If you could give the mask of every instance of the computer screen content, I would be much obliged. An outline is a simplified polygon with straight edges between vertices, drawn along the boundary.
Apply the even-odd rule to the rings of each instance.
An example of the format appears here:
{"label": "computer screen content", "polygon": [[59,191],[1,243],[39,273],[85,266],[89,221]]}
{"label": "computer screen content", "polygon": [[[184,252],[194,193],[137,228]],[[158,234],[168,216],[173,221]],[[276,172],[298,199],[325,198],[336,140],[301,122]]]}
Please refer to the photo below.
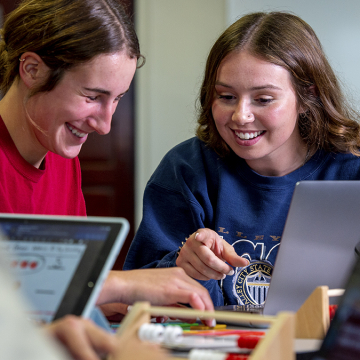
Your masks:
{"label": "computer screen content", "polygon": [[[111,230],[109,226],[96,226],[80,224],[47,223],[3,221],[0,225],[0,235],[3,241],[0,242],[0,250],[6,251],[10,260],[10,267],[15,280],[14,286],[26,296],[31,305],[30,318],[40,322],[51,322],[62,300],[74,277],[75,272],[80,268],[86,278],[87,272],[91,270],[92,262],[100,251]],[[82,291],[79,289],[79,296]],[[86,262],[83,261],[86,256]]]}

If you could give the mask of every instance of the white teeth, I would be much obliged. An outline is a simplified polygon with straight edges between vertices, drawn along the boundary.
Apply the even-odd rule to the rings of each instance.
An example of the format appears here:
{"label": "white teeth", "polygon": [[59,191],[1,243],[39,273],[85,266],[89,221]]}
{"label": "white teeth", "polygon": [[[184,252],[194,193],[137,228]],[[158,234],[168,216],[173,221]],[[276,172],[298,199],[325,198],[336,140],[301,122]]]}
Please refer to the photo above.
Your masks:
{"label": "white teeth", "polygon": [[70,131],[76,136],[80,138],[81,138],[87,135],[86,133],[82,133],[72,127],[71,125],[67,124],[66,124]]}
{"label": "white teeth", "polygon": [[235,130],[235,133],[239,138],[243,140],[247,140],[252,139],[258,136],[264,132],[265,131],[249,132],[251,133],[245,132],[247,133],[241,132],[236,132]]}

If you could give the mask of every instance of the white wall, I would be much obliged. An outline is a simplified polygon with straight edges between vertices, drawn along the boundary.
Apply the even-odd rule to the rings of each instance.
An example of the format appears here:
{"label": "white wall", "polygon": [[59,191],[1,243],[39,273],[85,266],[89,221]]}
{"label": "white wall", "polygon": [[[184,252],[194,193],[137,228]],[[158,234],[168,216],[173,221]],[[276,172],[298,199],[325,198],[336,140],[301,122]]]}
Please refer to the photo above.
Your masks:
{"label": "white wall", "polygon": [[193,136],[195,127],[195,103],[202,78],[203,71],[207,55],[213,43],[226,27],[225,6],[226,0],[136,0],[136,22],[141,51],[146,57],[146,65],[137,71],[136,78],[136,161],[135,185],[136,193],[135,205],[136,209],[135,222],[137,226],[141,217],[143,191],[147,181],[167,151],[177,144]]}
{"label": "white wall", "polygon": [[261,11],[289,11],[294,13],[299,16],[304,20],[313,28],[321,42],[329,61],[343,85],[343,89],[350,99],[356,109],[360,110],[360,0],[257,0],[227,0],[227,20],[228,26],[237,19],[248,12]]}

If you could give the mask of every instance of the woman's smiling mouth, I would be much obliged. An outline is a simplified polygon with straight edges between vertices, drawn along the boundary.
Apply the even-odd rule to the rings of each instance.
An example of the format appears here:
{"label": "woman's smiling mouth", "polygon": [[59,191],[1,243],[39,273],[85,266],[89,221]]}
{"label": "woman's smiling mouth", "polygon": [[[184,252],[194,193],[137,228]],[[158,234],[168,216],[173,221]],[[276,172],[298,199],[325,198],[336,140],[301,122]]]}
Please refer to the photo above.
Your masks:
{"label": "woman's smiling mouth", "polygon": [[88,133],[84,133],[79,131],[73,127],[68,123],[66,123],[67,128],[71,131],[73,135],[77,136],[78,138],[82,138],[86,136],[87,134]]}
{"label": "woman's smiling mouth", "polygon": [[236,136],[240,138],[242,140],[246,140],[253,139],[257,137],[263,133],[264,133],[264,129],[263,131],[247,132],[234,131]]}

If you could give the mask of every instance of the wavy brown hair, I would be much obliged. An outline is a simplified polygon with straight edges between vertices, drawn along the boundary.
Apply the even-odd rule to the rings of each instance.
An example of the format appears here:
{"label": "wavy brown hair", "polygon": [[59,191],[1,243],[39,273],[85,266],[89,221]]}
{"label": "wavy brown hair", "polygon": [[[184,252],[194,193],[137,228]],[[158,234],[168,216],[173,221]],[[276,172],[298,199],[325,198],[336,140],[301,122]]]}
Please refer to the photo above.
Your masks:
{"label": "wavy brown hair", "polygon": [[297,95],[298,105],[306,111],[298,117],[298,123],[301,135],[312,155],[318,149],[334,152],[349,152],[359,156],[360,136],[359,115],[348,105],[335,75],[325,56],[320,43],[313,29],[304,21],[293,14],[282,12],[259,12],[245,15],[229,27],[219,38],[212,47],[207,60],[203,82],[200,91],[198,124],[195,135],[223,157],[230,153],[230,149],[217,131],[212,114],[212,105],[215,94],[215,85],[218,69],[222,60],[231,52],[245,50],[257,57],[283,67],[291,73],[291,80]]}
{"label": "wavy brown hair", "polygon": [[14,80],[18,77],[19,65],[19,59],[23,53],[29,51],[37,53],[50,69],[48,78],[43,85],[32,93],[51,91],[61,79],[65,71],[77,65],[84,63],[101,54],[109,54],[121,51],[126,51],[130,58],[141,59],[138,68],[142,65],[144,59],[140,52],[139,42],[132,22],[119,0],[23,0],[16,9],[7,16],[1,31],[0,50],[0,88],[3,93],[7,92]]}

